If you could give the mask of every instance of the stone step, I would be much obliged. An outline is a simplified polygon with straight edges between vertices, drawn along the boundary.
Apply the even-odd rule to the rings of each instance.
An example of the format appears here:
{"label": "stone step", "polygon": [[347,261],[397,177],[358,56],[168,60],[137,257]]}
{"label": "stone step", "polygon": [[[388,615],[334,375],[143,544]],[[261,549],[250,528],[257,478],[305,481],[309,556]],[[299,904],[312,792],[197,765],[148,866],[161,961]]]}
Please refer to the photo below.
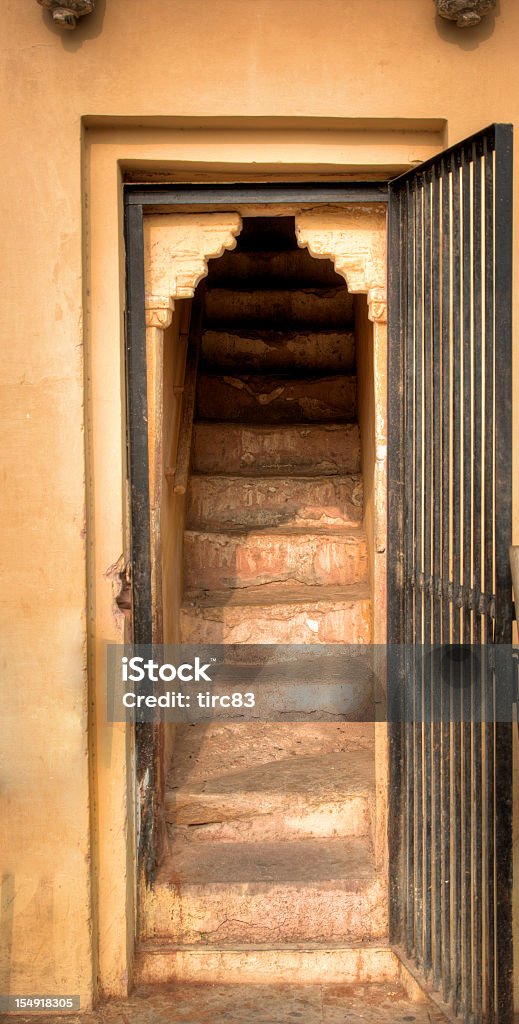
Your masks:
{"label": "stone step", "polygon": [[[212,675],[212,694],[224,700],[225,708],[218,704],[218,713],[224,721],[259,721],[282,722],[335,721],[362,722],[375,720],[377,695],[382,696],[380,674],[366,646],[249,644],[225,649],[212,649],[217,664]],[[207,704],[195,706],[195,721],[205,724],[215,719],[214,705]],[[240,702],[230,701],[230,693],[241,696]]]}
{"label": "stone step", "polygon": [[[249,947],[219,945],[209,949],[191,944],[178,945],[162,938],[142,942],[136,954],[133,978],[137,986],[128,999],[112,1000],[94,1020],[104,1024],[206,1024],[216,1022],[231,1024],[365,1024],[447,1024],[448,1018],[400,962],[396,954],[381,944],[369,944],[363,947],[338,943],[314,944],[255,944]],[[45,1016],[41,1024],[50,1024],[52,1018]]]}
{"label": "stone step", "polygon": [[365,836],[343,839],[306,839],[295,842],[256,843],[193,843],[181,840],[171,843],[168,857],[159,869],[154,887],[148,891],[144,909],[145,937],[169,936],[182,943],[239,943],[334,940],[355,942],[380,940],[387,935],[387,887],[375,871],[371,843]]}
{"label": "stone step", "polygon": [[197,414],[200,419],[227,421],[243,421],[247,423],[320,422],[352,422],[357,418],[357,384],[355,375],[336,375],[325,377],[294,379],[281,376],[253,374],[249,375],[231,376],[203,372],[198,375],[197,386]]}
{"label": "stone step", "polygon": [[301,325],[304,329],[321,328],[345,330],[354,326],[353,298],[344,284],[336,288],[326,289],[263,289],[238,291],[224,288],[208,288],[205,301],[206,325],[211,327],[222,326],[229,330],[238,325],[266,329],[270,328],[278,330],[286,328],[293,330]]}
{"label": "stone step", "polygon": [[345,331],[305,331],[293,332],[244,330],[235,332],[208,330],[203,333],[201,353],[204,366],[221,371],[235,371],[240,366],[246,371],[289,371],[296,372],[310,368],[317,374],[351,372],[355,367],[355,342],[353,333]]}
{"label": "stone step", "polygon": [[197,592],[186,593],[180,613],[180,626],[182,643],[269,643],[331,644],[338,643],[365,644],[371,642],[371,600],[367,585],[358,585],[346,588],[316,587],[286,588],[274,584],[233,591],[213,591],[209,594]]}
{"label": "stone step", "polygon": [[290,587],[299,584],[310,586],[345,586],[366,581],[368,566],[365,534],[359,529],[338,531],[293,530],[207,532],[191,530],[184,531],[184,577],[186,590],[199,589],[216,590],[242,588],[276,582]]}
{"label": "stone step", "polygon": [[[400,988],[402,969],[401,961],[391,949],[379,944],[304,943],[264,944],[257,943],[244,947],[237,943],[205,947],[198,944],[180,945],[169,939],[154,938],[141,942],[136,953],[134,980],[136,985],[152,985],[175,982],[177,995],[179,983],[190,983],[197,986],[198,1001],[194,1006],[199,1008],[200,984],[233,986],[243,993],[243,986],[249,984],[260,990],[262,1002],[258,1009],[258,1017],[249,1012],[248,1023],[264,1019],[265,1004],[271,1006],[271,1000],[265,1001],[264,985],[294,986],[303,984],[305,992],[313,985],[353,986],[360,999],[358,1019],[371,1023],[365,1009],[373,999],[373,988],[389,986],[391,1000],[387,1017],[388,1024],[406,1019],[398,1005],[395,1014],[395,1001],[401,998],[404,990]],[[294,1022],[294,1016],[283,1017],[287,1007],[287,992],[282,988],[283,1005],[274,1020]],[[420,1009],[414,1001],[404,1007],[417,1023],[420,1019],[415,1013]],[[410,997],[419,1001],[418,985]],[[424,1024],[430,1024],[437,1017],[423,1017]],[[372,1024],[382,1024],[383,1019],[377,1015]],[[347,1006],[351,1005],[352,992],[348,992]],[[322,1017],[316,1015],[316,1022],[322,1022]],[[371,987],[363,991],[364,984]],[[381,1000],[377,991],[377,1004]]]}
{"label": "stone step", "polygon": [[287,289],[316,288],[336,288],[344,285],[344,278],[336,274],[332,260],[312,258],[306,249],[298,249],[289,251],[227,252],[218,259],[210,262],[210,281],[212,286],[235,289],[244,288],[283,288]]}
{"label": "stone step", "polygon": [[193,429],[192,463],[194,472],[213,474],[218,473],[256,475],[268,474],[281,476],[296,474],[323,476],[360,472],[360,437],[358,424],[337,424],[249,425],[226,422],[195,422]]}
{"label": "stone step", "polygon": [[250,528],[274,526],[309,526],[324,527],[359,526],[363,515],[363,499],[362,478],[358,475],[330,477],[299,477],[283,478],[193,474],[190,478],[186,514],[186,525],[192,529],[222,529],[237,527]]}
{"label": "stone step", "polygon": [[246,722],[234,723],[212,721],[205,724],[178,724],[175,728],[175,753],[168,775],[168,785],[178,779],[176,760],[181,759],[185,764],[185,778],[189,777],[190,784],[216,781],[221,775],[231,771],[246,771],[292,758],[310,757],[359,752],[362,757],[374,754],[375,723],[314,722],[294,723],[287,727],[286,723],[274,722]]}
{"label": "stone step", "polygon": [[165,810],[171,838],[183,835],[190,842],[271,842],[309,838],[335,838],[371,834],[375,786],[373,753],[369,751],[325,754],[312,757],[289,757],[262,765],[228,772],[194,784],[189,777],[189,766],[197,751],[179,750],[177,745],[174,767],[165,796]]}

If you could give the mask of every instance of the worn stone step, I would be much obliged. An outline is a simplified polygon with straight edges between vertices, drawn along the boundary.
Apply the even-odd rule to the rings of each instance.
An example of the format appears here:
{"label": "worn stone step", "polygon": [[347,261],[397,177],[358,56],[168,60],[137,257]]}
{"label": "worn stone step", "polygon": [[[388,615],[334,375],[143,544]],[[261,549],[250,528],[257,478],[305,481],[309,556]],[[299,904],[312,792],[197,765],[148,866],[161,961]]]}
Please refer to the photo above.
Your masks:
{"label": "worn stone step", "polygon": [[288,588],[274,584],[234,591],[228,590],[206,594],[196,592],[186,593],[180,612],[181,640],[186,643],[236,643],[365,644],[371,642],[371,601],[367,584],[344,588],[320,587]]}
{"label": "worn stone step", "polygon": [[[226,648],[224,653],[219,645],[212,677],[212,694],[225,705],[218,704],[218,715],[225,721],[303,722],[314,721],[337,721],[358,722],[373,721],[377,710],[377,700],[383,697],[380,674],[366,647],[284,645],[262,644]],[[210,723],[215,717],[214,704],[197,705],[193,703],[196,723]],[[229,698],[231,694],[239,694],[241,699],[237,704]]]}
{"label": "worn stone step", "polygon": [[301,477],[281,478],[194,474],[190,477],[186,515],[186,525],[193,529],[222,529],[239,526],[246,528],[274,526],[359,526],[363,515],[363,492],[361,474],[336,477]]}
{"label": "worn stone step", "polygon": [[205,307],[207,327],[223,326],[227,328],[246,325],[264,329],[294,329],[300,326],[305,328],[352,329],[354,320],[353,299],[344,285],[336,288],[326,289],[272,289],[242,290],[219,288],[208,288],[206,295]]}
{"label": "worn stone step", "polygon": [[192,785],[217,779],[229,771],[246,771],[290,758],[313,757],[338,753],[342,754],[358,752],[364,757],[366,751],[374,752],[375,734],[375,723],[315,722],[293,723],[289,726],[279,722],[250,722],[230,723],[217,720],[202,724],[178,724],[175,728],[174,754],[168,775],[169,782],[176,777],[176,762],[178,758],[186,763],[185,775]]}
{"label": "worn stone step", "polygon": [[243,943],[313,940],[374,941],[387,935],[387,887],[375,870],[371,842],[363,836],[343,839],[306,839],[296,842],[254,843],[195,843],[178,840],[171,843],[168,857],[159,869],[154,887],[145,896],[144,918],[146,936],[168,935],[180,942],[212,944],[232,941]]}
{"label": "worn stone step", "polygon": [[336,288],[344,285],[344,278],[336,274],[332,260],[312,258],[306,249],[297,249],[289,251],[226,252],[217,260],[211,260],[209,278],[211,286],[236,289],[243,288],[283,288],[287,289],[316,288]]}
{"label": "worn stone step", "polygon": [[[193,944],[178,944],[159,938],[141,942],[136,954],[132,976],[137,986],[126,1000],[113,1000],[97,1014],[87,1017],[90,1024],[180,1024],[212,1024],[217,1021],[232,1024],[358,1024],[447,1024],[448,1018],[403,965],[394,952],[379,942],[363,946],[338,943],[257,943],[246,948],[236,944],[220,944],[207,949]],[[50,1024],[51,1018],[45,1015],[41,1024]]]}
{"label": "worn stone step", "polygon": [[355,375],[336,375],[325,377],[294,379],[271,375],[256,375],[225,376],[205,372],[199,374],[197,382],[197,416],[209,420],[260,422],[352,422],[357,418],[357,383]]}
{"label": "worn stone step", "polygon": [[[408,1020],[430,1024],[438,1017],[417,1016],[421,1010],[416,1001],[425,999],[415,982],[405,1002],[404,990],[401,986],[402,966],[400,960],[389,947],[376,943],[354,944],[306,942],[300,943],[268,943],[243,946],[238,943],[213,945],[206,947],[196,944],[179,945],[170,939],[161,937],[142,941],[137,949],[134,971],[134,984],[153,985],[175,981],[176,1004],[180,984],[184,982],[197,986],[197,1000],[194,1006],[199,1009],[200,984],[233,986],[243,996],[243,986],[250,984],[261,996],[257,1017],[249,1010],[246,1021],[264,1020],[264,1005],[271,1007],[276,985],[282,999],[276,1021],[295,1021],[290,1013],[285,1017],[288,993],[282,986],[289,986],[292,994],[296,985],[303,983],[305,993],[313,985],[319,986],[321,998],[323,985],[355,987],[347,993],[341,990],[350,1010],[353,991],[359,999],[357,1018],[373,1024],[383,1024],[384,1018],[378,1014],[372,1018],[366,1013],[367,1006],[376,1005],[380,1012],[381,987],[390,999],[387,1008],[387,1024]],[[264,988],[269,982],[272,986],[270,998],[266,998]],[[316,1024],[322,1022],[322,1017],[316,1013]],[[245,995],[250,1001],[250,989]]]}
{"label": "worn stone step", "polygon": [[311,586],[344,586],[367,581],[367,555],[365,535],[360,529],[339,531],[294,530],[204,532],[196,530],[186,530],[184,534],[184,553],[185,585],[187,589],[199,589],[216,590],[242,588],[275,582],[289,586],[300,584]]}
{"label": "worn stone step", "polygon": [[261,842],[307,838],[333,838],[371,834],[375,784],[374,771],[374,757],[371,751],[324,754],[312,757],[289,757],[262,765],[228,772],[194,784],[189,777],[191,750],[177,750],[173,770],[169,779],[165,799],[166,820],[170,826],[170,837],[183,836],[191,842],[232,841]]}
{"label": "worn stone step", "polygon": [[245,425],[228,422],[210,422],[198,421],[193,428],[192,467],[194,472],[213,474],[218,473],[256,475],[268,474],[281,476],[294,474],[324,476],[360,472],[360,436],[358,424],[337,424]]}
{"label": "worn stone step", "polygon": [[352,332],[342,331],[253,331],[227,331],[205,330],[202,339],[201,353],[204,366],[221,371],[235,371],[239,366],[245,371],[290,371],[299,372],[310,367],[316,374],[351,372],[355,366],[355,340]]}

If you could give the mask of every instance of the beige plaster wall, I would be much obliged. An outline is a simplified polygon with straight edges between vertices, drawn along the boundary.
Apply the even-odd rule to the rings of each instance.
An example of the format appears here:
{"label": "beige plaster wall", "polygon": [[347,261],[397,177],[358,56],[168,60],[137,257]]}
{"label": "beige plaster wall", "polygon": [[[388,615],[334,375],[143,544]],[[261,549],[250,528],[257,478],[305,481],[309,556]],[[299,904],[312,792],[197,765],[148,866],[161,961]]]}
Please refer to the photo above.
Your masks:
{"label": "beige plaster wall", "polygon": [[[4,355],[2,362],[2,578],[3,696],[1,773],[6,841],[2,850],[4,949],[2,991],[78,992],[87,1007],[98,984],[105,993],[124,992],[131,968],[133,878],[132,873],[132,743],[125,726],[107,727],[103,717],[103,640],[123,637],[123,625],[114,608],[111,568],[127,548],[123,402],[121,166],[138,176],[161,170],[187,177],[285,173],[302,177],[348,169],[402,167],[441,146],[443,118],[450,143],[495,120],[519,121],[519,7],[514,0],[500,0],[500,11],[469,34],[435,20],[432,0],[146,0],[98,0],[98,10],[73,33],[61,36],[34,1],[4,0],[2,7],[2,162],[0,265],[4,284],[0,309]],[[519,508],[515,500],[516,541]]]}

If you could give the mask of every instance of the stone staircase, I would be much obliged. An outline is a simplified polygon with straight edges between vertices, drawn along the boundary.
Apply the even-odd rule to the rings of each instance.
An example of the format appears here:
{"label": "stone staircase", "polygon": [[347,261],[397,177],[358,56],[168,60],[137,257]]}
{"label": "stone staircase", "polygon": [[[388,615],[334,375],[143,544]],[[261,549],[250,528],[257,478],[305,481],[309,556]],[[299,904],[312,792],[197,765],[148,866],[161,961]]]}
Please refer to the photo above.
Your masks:
{"label": "stone staircase", "polygon": [[[208,280],[184,539],[185,599],[181,614],[182,640],[193,643],[370,643],[371,613],[356,402],[355,352],[352,299],[331,266],[285,244],[275,229],[265,229],[255,252],[246,228],[238,250],[215,262]],[[387,882],[374,857],[375,775],[374,726],[370,723],[311,720],[306,722],[178,725],[165,803],[171,846],[146,901],[138,977],[145,981],[311,980],[316,975],[332,981],[394,982],[397,969],[387,948]]]}

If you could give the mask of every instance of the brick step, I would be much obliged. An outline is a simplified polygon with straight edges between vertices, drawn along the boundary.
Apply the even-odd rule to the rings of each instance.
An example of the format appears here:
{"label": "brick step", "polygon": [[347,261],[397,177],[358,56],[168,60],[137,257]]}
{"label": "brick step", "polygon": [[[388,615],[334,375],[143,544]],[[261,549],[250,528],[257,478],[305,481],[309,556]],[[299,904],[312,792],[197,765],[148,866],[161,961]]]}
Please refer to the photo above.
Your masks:
{"label": "brick step", "polygon": [[317,288],[336,288],[344,285],[344,279],[335,272],[332,261],[325,259],[315,259],[304,249],[296,249],[291,251],[227,252],[217,260],[211,261],[210,268],[210,283],[219,287],[237,289],[245,287],[250,292],[251,286],[255,288],[282,288],[286,289]]}
{"label": "brick step", "polygon": [[310,757],[289,757],[262,765],[229,771],[194,784],[189,777],[189,768],[197,749],[179,749],[176,744],[174,767],[169,779],[165,799],[166,818],[172,838],[183,835],[191,842],[232,841],[269,842],[307,838],[334,838],[371,834],[375,785],[373,752],[333,753]]}
{"label": "brick step", "polygon": [[208,594],[186,593],[180,612],[181,640],[187,643],[276,643],[325,644],[344,643],[365,644],[371,642],[371,602],[367,584],[344,588],[316,587],[285,588],[274,584],[244,590],[212,592]]}
{"label": "brick step", "polygon": [[194,423],[193,434],[192,467],[194,472],[213,474],[217,473],[254,475],[275,474],[280,476],[296,474],[323,476],[360,472],[360,437],[358,424],[333,424],[249,425],[226,422],[199,422]]}
{"label": "brick step", "polygon": [[[201,985],[225,985],[238,993],[237,1007],[243,1006],[243,985],[256,986],[245,992],[249,1001],[254,990],[260,993],[256,1014],[249,1006],[249,1022],[264,1020],[265,1004],[271,1009],[276,985],[282,1000],[276,1020],[293,1024],[294,1016],[282,1016],[287,1010],[289,993],[282,986],[290,986],[290,996],[298,983],[307,994],[313,985],[319,987],[319,999],[316,1023],[323,1020],[320,1014],[323,991],[321,986],[332,985],[337,998],[336,986],[355,986],[347,994],[347,1006],[350,1011],[352,999],[358,997],[358,1019],[370,1024],[384,1024],[385,1018],[379,1015],[381,1000],[389,997],[387,1005],[387,1024],[412,1018],[417,1023],[430,1024],[441,1019],[436,1016],[427,1016],[418,1001],[426,998],[414,984],[411,1003],[401,987],[402,968],[400,960],[389,947],[376,943],[353,944],[308,942],[300,943],[259,943],[243,946],[238,943],[216,944],[206,947],[199,944],[179,944],[167,938],[155,938],[141,941],[136,952],[134,979],[136,985],[152,985],[175,982],[175,1006],[183,996],[180,986],[184,982],[196,988],[196,1000],[193,1004],[194,1013],[200,1012]],[[373,1021],[365,1010],[369,1005],[376,1005],[379,1011]],[[270,984],[273,989],[267,994],[265,987]],[[180,1019],[197,1019],[183,1015]]]}
{"label": "brick step", "polygon": [[306,329],[324,328],[345,330],[354,326],[353,297],[348,293],[346,285],[329,289],[265,289],[237,291],[233,289],[217,288],[208,288],[205,302],[206,324],[212,328],[224,325],[228,330],[230,325],[279,330],[285,328],[293,330],[300,326]]}
{"label": "brick step", "polygon": [[362,520],[363,510],[362,478],[358,475],[330,477],[299,477],[283,478],[216,475],[195,475],[190,477],[186,515],[186,525],[192,529],[223,529],[239,526],[246,528],[277,526],[358,526]]}
{"label": "brick step", "polygon": [[344,839],[306,839],[296,842],[252,843],[192,843],[180,840],[171,843],[168,857],[159,869],[154,887],[148,893],[144,913],[146,938],[155,935],[170,936],[179,942],[202,943],[240,942],[244,944],[269,941],[340,940],[349,942],[372,941],[385,937],[387,930],[387,887],[375,871],[371,842],[363,836]]}
{"label": "brick step", "polygon": [[197,379],[197,417],[208,420],[279,423],[320,422],[352,422],[357,418],[357,383],[355,375],[339,375],[294,379],[281,376],[253,374],[249,375],[227,376],[202,372]]}
{"label": "brick step", "polygon": [[241,366],[249,372],[253,370],[265,371],[307,371],[310,366],[318,374],[351,372],[355,366],[355,340],[352,332],[340,331],[285,331],[235,331],[222,329],[205,331],[202,338],[201,354],[204,366],[221,371],[234,371]]}
{"label": "brick step", "polygon": [[338,531],[294,530],[204,532],[187,529],[184,534],[184,563],[186,588],[216,590],[240,588],[275,582],[289,586],[300,584],[311,586],[345,586],[366,581],[368,565],[365,534],[359,529]]}

